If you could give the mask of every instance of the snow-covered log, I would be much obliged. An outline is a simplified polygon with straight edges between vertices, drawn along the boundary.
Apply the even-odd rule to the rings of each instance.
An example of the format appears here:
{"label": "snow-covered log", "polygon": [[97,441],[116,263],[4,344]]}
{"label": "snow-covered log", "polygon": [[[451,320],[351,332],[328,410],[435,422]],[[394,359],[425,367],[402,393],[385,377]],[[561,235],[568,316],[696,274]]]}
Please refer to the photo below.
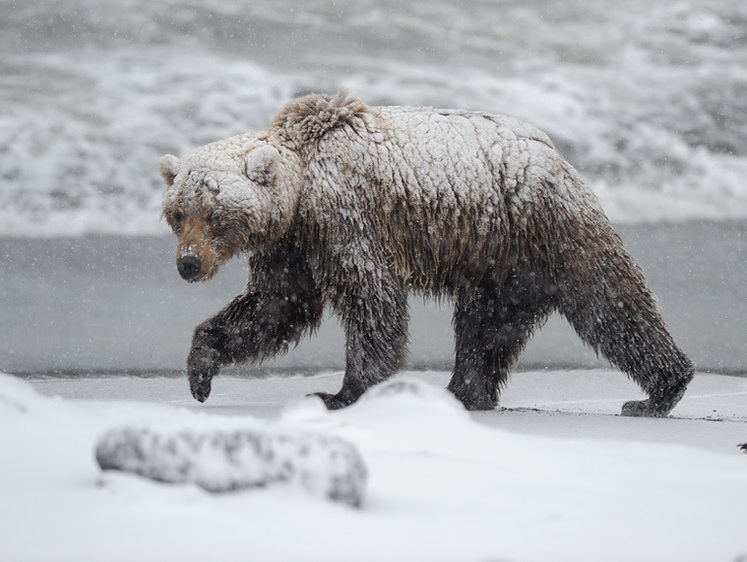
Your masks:
{"label": "snow-covered log", "polygon": [[225,492],[284,483],[299,487],[312,494],[357,507],[362,504],[367,475],[367,471],[361,456],[352,444],[338,437],[309,433],[283,433],[257,429],[195,431],[191,429],[163,432],[148,428],[126,427],[109,431],[99,439],[95,451],[98,464],[103,470],[118,470],[132,473],[161,482],[194,484],[210,492]]}

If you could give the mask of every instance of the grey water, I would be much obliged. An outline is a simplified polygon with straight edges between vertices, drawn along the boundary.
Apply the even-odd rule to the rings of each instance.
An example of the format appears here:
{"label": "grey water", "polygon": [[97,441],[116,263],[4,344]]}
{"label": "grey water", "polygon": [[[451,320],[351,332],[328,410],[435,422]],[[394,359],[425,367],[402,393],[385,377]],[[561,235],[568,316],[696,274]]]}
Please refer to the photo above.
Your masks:
{"label": "grey water", "polygon": [[28,2],[0,1],[0,234],[12,236],[69,236],[89,233],[166,234],[158,219],[161,184],[155,167],[159,156],[167,152],[179,154],[197,145],[265,125],[287,100],[310,91],[333,92],[342,87],[374,104],[430,105],[504,113],[530,121],[547,132],[600,195],[611,218],[618,222],[747,219],[747,4],[741,0],[680,0],[672,3],[643,0],[313,0],[158,0],[63,0]]}

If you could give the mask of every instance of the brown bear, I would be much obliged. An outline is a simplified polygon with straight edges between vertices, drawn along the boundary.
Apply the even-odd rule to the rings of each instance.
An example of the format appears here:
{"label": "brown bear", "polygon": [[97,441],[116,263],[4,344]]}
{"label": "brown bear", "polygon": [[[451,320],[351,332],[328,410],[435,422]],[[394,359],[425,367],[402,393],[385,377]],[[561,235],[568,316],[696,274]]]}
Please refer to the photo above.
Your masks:
{"label": "brown bear", "polygon": [[623,404],[623,415],[666,416],[678,402],[693,374],[693,365],[671,338],[642,273],[611,226],[593,193],[540,129],[516,119],[487,113],[407,107],[371,107],[341,91],[336,96],[310,95],[287,104],[265,130],[243,134],[200,147],[182,157],[162,156],[158,168],[168,187],[162,212],[178,239],[177,268],[182,277],[191,282],[210,279],[225,261],[243,251],[248,257],[249,279],[245,292],[195,329],[187,371],[193,397],[206,401],[213,378],[225,364],[240,362],[256,363],[285,351],[318,327],[326,304],[339,316],[346,335],[346,368],[340,392],[320,395],[329,409],[344,407],[356,401],[366,389],[392,376],[404,363],[408,338],[408,293],[453,299],[457,354],[449,388],[468,409],[493,409],[512,367],[534,329],[554,311],[562,313],[583,340],[638,383],[650,398]]}

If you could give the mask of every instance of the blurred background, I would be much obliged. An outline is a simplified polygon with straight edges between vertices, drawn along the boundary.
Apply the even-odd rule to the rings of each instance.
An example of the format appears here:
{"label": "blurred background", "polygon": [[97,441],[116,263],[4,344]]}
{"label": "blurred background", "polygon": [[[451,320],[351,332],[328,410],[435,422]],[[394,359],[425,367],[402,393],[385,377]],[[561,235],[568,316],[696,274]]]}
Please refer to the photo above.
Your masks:
{"label": "blurred background", "polygon": [[[633,0],[296,0],[238,2],[226,0],[55,0],[31,2],[0,1],[0,371],[78,375],[90,371],[168,372],[182,370],[193,327],[241,291],[247,271],[237,259],[212,284],[195,286],[180,281],[173,264],[175,244],[159,213],[162,188],[156,162],[163,153],[180,154],[198,145],[265,125],[287,100],[313,91],[332,93],[343,87],[371,104],[424,105],[484,110],[523,118],[545,130],[601,197],[604,207],[647,274],[676,339],[703,370],[747,373],[747,3],[741,0],[687,0],[668,2]],[[411,367],[450,368],[453,344],[449,307],[413,302]],[[600,363],[558,318],[528,348],[521,366],[553,368],[595,366]],[[268,368],[295,371],[341,368],[344,358],[340,328],[331,319],[318,336]]]}

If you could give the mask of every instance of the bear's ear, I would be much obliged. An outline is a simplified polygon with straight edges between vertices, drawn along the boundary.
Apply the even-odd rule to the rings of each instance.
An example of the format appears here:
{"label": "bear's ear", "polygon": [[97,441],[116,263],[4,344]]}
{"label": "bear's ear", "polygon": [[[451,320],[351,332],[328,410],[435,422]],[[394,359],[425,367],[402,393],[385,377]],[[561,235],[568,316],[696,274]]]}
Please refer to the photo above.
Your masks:
{"label": "bear's ear", "polygon": [[277,168],[280,154],[277,149],[269,145],[264,145],[246,154],[246,173],[249,179],[258,183],[264,184],[268,184],[272,182]]}
{"label": "bear's ear", "polygon": [[159,161],[159,172],[167,186],[171,187],[178,172],[179,166],[179,158],[170,154],[161,157]]}

